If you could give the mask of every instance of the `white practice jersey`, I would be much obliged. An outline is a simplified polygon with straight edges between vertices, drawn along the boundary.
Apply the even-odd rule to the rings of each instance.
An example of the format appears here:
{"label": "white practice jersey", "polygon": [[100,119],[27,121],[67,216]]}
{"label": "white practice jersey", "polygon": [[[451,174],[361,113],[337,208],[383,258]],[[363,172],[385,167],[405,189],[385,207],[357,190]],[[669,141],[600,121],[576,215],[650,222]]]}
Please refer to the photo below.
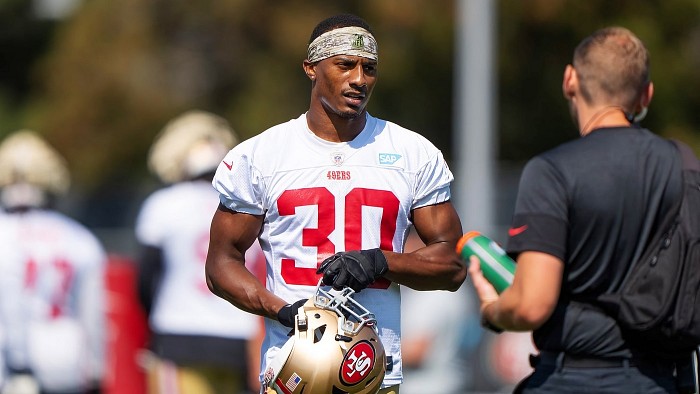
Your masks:
{"label": "white practice jersey", "polygon": [[7,365],[15,369],[30,369],[43,388],[50,390],[80,390],[101,379],[103,373],[105,350],[105,288],[104,277],[106,255],[99,241],[87,228],[58,212],[47,210],[31,210],[24,213],[10,214],[0,217],[0,314],[5,332]]}
{"label": "white practice jersey", "polygon": [[[144,201],[136,222],[136,236],[140,243],[161,249],[163,256],[164,268],[163,275],[150,318],[151,329],[161,334],[200,335],[237,339],[249,339],[259,327],[259,317],[235,308],[225,300],[211,293],[206,284],[205,265],[208,249],[211,220],[219,202],[215,191],[207,180],[178,183],[156,191]],[[255,272],[251,265],[256,261],[255,250],[251,249],[246,259],[250,270]]]}
{"label": "white practice jersey", "polygon": [[[424,137],[397,125],[368,115],[365,129],[350,143],[334,143],[320,139],[308,129],[306,115],[274,127],[234,147],[219,165],[213,184],[219,192],[222,204],[234,211],[266,216],[259,239],[267,261],[267,289],[290,303],[312,296],[320,278],[316,271],[318,265],[326,258],[340,251],[377,248],[401,253],[411,224],[410,213],[413,209],[449,200],[452,176],[440,151]],[[384,381],[385,386],[399,384],[402,380],[400,349],[400,287],[382,278],[355,295],[355,299],[376,315],[381,339],[388,356],[392,357],[393,364]],[[266,320],[266,335],[262,371],[266,370],[268,364],[288,338],[289,329],[272,320]]]}

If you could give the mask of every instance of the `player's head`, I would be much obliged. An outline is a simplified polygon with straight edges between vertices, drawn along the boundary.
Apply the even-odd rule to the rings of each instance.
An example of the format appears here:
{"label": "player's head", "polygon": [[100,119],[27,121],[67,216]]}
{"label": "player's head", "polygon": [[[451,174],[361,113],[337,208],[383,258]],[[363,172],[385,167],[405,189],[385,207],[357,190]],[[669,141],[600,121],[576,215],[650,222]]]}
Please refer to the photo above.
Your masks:
{"label": "player's head", "polygon": [[240,140],[227,121],[223,118],[204,111],[194,110],[180,115],[168,122],[155,139],[149,154],[148,164],[151,171],[155,174],[165,183],[174,183],[193,179],[213,173],[229,149],[236,145]]}
{"label": "player's head", "polygon": [[352,118],[363,115],[377,78],[378,49],[376,40],[368,23],[361,18],[350,14],[340,14],[321,21],[313,30],[311,35],[304,67],[304,71],[312,82],[312,107],[315,103],[323,106],[324,110],[345,118]]}
{"label": "player's head", "polygon": [[609,27],[598,30],[581,42],[574,51],[573,66],[577,75],[580,95],[588,105],[599,106],[621,106],[627,115],[632,115],[645,110],[651,98],[651,91],[649,53],[640,39],[627,29],[620,27]]}
{"label": "player's head", "polygon": [[320,283],[315,297],[300,308],[296,317],[294,333],[279,351],[264,374],[264,387],[272,389],[274,393],[309,394],[347,393],[366,394],[376,393],[382,383],[386,370],[386,357],[384,348],[378,336],[376,322],[372,314],[352,298],[354,291],[349,288],[339,291],[331,290],[327,292],[321,288]]}
{"label": "player's head", "polygon": [[5,210],[11,211],[45,207],[49,205],[53,198],[64,194],[68,191],[70,184],[70,177],[65,159],[41,137],[35,131],[25,130],[20,130],[9,135],[0,145],[0,202]]}

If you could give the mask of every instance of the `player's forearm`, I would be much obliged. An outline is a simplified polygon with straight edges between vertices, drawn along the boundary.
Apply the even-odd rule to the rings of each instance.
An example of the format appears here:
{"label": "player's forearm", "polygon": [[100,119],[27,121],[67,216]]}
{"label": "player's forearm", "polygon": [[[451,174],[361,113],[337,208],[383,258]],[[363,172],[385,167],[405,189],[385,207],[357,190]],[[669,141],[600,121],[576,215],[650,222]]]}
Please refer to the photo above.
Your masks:
{"label": "player's forearm", "polygon": [[454,247],[451,242],[438,242],[409,253],[384,252],[389,265],[389,270],[384,276],[389,279],[417,290],[443,290],[456,291],[466,278],[466,266],[456,253]]}
{"label": "player's forearm", "polygon": [[[208,262],[206,269],[206,278],[209,289],[216,295],[226,300],[236,307],[250,313],[275,319],[280,308],[288,303],[280,298],[271,293],[260,283],[256,277],[241,265],[237,263],[223,263],[224,267],[219,263],[214,263]],[[297,300],[289,300],[290,303]]]}

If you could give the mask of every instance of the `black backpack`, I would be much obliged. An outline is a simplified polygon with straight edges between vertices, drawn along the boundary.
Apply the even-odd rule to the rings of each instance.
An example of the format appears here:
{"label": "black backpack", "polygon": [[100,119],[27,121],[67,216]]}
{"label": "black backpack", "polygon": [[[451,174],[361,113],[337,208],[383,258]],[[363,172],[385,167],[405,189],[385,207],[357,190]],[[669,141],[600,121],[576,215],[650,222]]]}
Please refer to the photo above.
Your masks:
{"label": "black backpack", "polygon": [[623,283],[619,293],[602,295],[596,302],[607,314],[615,318],[626,334],[635,343],[642,344],[644,349],[660,356],[674,357],[700,346],[700,162],[687,145],[673,141],[680,152],[683,183],[682,199],[672,211],[665,216],[659,231],[653,237],[639,260]]}

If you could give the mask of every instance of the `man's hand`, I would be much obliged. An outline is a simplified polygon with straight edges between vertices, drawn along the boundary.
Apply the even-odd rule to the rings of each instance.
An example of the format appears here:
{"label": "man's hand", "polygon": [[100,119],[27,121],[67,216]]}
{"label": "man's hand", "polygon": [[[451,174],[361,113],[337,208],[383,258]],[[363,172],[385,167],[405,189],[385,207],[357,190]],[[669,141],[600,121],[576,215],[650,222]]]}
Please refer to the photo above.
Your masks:
{"label": "man's hand", "polygon": [[468,271],[480,302],[481,324],[484,327],[497,333],[504,331],[491,323],[486,315],[486,308],[499,300],[499,295],[494,287],[483,275],[480,265],[480,260],[475,256],[471,256],[470,259]]}
{"label": "man's hand", "polygon": [[493,286],[483,275],[480,265],[480,260],[475,256],[471,256],[470,258],[468,271],[480,302],[480,307],[481,313],[489,305],[495,302],[499,299],[499,295]]}
{"label": "man's hand", "polygon": [[285,326],[291,328],[295,328],[295,318],[298,313],[298,309],[306,303],[308,299],[301,299],[292,304],[288,304],[284,306],[278,311],[277,316],[278,321]]}
{"label": "man's hand", "polygon": [[340,252],[324,260],[317,270],[317,274],[323,274],[323,284],[330,285],[335,289],[340,290],[345,287],[349,287],[358,292],[370,285],[378,278],[385,274],[388,270],[388,264],[386,258],[380,249],[374,249],[345,252]]}

